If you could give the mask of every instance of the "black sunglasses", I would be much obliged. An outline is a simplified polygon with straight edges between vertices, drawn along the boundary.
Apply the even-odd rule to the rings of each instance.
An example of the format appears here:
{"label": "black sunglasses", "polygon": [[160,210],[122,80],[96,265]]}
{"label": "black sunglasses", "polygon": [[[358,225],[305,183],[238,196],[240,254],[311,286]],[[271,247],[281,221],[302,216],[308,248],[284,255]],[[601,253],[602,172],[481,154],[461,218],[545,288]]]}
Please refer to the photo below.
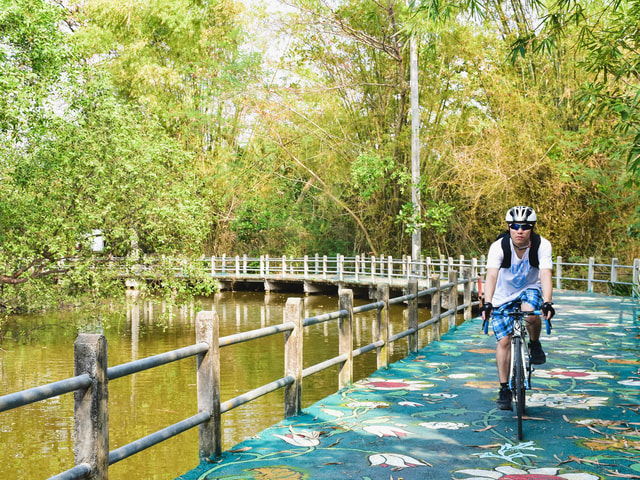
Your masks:
{"label": "black sunglasses", "polygon": [[531,224],[526,224],[512,223],[509,225],[510,229],[517,230],[522,229],[524,232],[533,228],[533,225]]}

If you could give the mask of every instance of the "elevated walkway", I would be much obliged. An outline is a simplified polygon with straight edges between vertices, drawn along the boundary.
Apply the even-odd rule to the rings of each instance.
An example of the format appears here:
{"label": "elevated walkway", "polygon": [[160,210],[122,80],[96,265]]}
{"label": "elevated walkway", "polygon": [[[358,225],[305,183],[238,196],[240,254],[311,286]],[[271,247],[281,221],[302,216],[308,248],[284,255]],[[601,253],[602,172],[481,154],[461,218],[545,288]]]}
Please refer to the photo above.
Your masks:
{"label": "elevated walkway", "polygon": [[586,293],[561,291],[554,294],[558,313],[550,336],[543,334],[541,341],[547,354],[547,364],[536,367],[529,395],[523,442],[517,441],[517,423],[513,412],[496,410],[497,376],[494,358],[495,339],[482,334],[480,320],[469,321],[404,360],[395,363],[303,410],[302,414],[279,423],[179,477],[180,480],[247,479],[349,479],[371,480],[446,479],[504,479],[589,480],[619,478],[640,478],[640,321],[637,300]]}

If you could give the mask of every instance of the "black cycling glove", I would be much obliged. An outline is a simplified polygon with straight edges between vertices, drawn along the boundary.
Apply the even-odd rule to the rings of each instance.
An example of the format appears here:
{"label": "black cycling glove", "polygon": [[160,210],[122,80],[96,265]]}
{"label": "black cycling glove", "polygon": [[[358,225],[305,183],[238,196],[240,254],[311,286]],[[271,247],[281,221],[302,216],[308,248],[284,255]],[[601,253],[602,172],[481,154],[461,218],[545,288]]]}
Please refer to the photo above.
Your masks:
{"label": "black cycling glove", "polygon": [[[491,316],[493,311],[493,307],[492,303],[488,302],[483,302],[482,306],[480,308],[480,316],[484,319],[489,320]],[[482,314],[486,312],[486,317]]]}
{"label": "black cycling glove", "polygon": [[541,312],[542,312],[544,316],[550,320],[555,314],[555,310],[552,305],[553,305],[552,302],[544,302],[541,308]]}

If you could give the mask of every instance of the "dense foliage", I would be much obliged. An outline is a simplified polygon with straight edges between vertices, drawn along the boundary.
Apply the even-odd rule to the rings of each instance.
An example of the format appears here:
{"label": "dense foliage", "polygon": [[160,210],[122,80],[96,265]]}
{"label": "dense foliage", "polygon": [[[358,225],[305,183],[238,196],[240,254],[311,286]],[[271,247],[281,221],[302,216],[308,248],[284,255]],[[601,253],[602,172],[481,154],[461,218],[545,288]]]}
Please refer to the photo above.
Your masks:
{"label": "dense foliage", "polygon": [[[417,1],[394,0],[383,2],[304,0],[270,1],[266,9],[232,0],[169,0],[54,2],[46,0],[0,0],[0,304],[9,308],[47,303],[57,293],[104,290],[110,283],[89,273],[94,259],[142,254],[197,256],[216,254],[280,255],[373,253],[398,256],[410,252],[415,209],[412,203],[409,37],[418,41],[421,136],[420,222],[424,255],[481,255],[503,227],[503,212],[513,204],[530,204],[539,211],[539,231],[553,241],[554,253],[565,257],[614,256],[627,263],[639,255],[640,215],[637,184],[640,179],[639,50],[640,1],[631,1]],[[90,247],[97,231],[105,238],[105,250],[93,253]]]}

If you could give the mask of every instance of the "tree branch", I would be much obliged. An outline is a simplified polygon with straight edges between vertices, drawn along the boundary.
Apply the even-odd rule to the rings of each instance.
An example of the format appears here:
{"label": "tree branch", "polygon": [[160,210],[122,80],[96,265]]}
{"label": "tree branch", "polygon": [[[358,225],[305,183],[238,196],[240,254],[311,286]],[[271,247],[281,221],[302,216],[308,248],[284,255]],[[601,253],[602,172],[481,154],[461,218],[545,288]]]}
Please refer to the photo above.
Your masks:
{"label": "tree branch", "polygon": [[359,226],[365,237],[371,251],[376,256],[378,255],[377,250],[374,246],[367,230],[360,218],[342,201],[331,192],[328,185],[314,172],[309,168],[288,149],[277,132],[273,132],[277,138],[278,143],[282,150],[322,185],[326,194],[336,203],[349,213],[349,214]]}

